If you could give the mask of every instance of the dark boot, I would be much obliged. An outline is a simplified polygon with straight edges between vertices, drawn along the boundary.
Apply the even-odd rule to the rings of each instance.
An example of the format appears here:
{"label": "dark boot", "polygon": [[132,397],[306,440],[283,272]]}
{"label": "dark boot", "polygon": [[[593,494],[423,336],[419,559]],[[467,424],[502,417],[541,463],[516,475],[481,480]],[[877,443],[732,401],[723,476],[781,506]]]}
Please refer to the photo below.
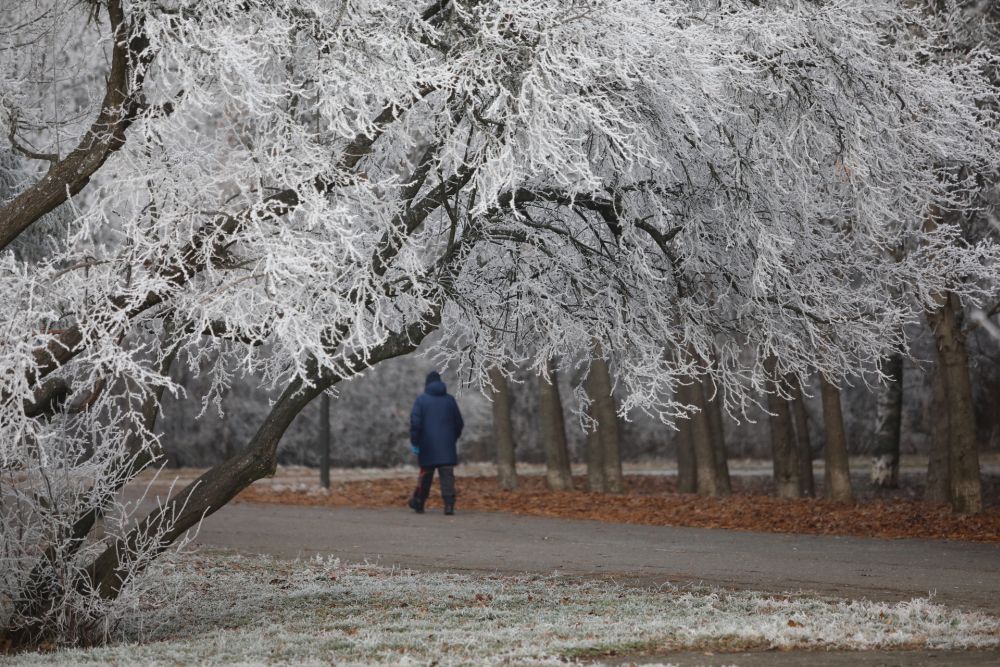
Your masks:
{"label": "dark boot", "polygon": [[422,466],[419,471],[418,482],[408,503],[409,507],[419,514],[424,512],[424,504],[430,490],[435,468]]}
{"label": "dark boot", "polygon": [[444,515],[454,515],[455,500],[455,496],[448,496],[444,498]]}

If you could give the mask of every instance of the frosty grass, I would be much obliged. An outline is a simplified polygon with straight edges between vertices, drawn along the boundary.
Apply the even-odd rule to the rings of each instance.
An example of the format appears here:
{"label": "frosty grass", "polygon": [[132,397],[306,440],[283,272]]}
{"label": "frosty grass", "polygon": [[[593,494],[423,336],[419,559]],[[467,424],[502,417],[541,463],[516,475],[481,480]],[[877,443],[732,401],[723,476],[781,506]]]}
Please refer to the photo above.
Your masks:
{"label": "frosty grass", "polygon": [[428,574],[362,565],[346,565],[332,558],[303,561],[201,554],[170,557],[155,565],[155,601],[120,626],[116,640],[104,647],[8,656],[6,663],[24,665],[97,663],[178,665],[195,663],[362,664],[550,664],[611,654],[689,650],[785,649],[963,648],[1000,646],[1000,619],[986,614],[954,610],[922,598],[898,604],[822,600],[805,596],[786,597],[705,589],[687,592],[669,586],[653,589],[622,586],[604,581],[584,581],[542,576]]}

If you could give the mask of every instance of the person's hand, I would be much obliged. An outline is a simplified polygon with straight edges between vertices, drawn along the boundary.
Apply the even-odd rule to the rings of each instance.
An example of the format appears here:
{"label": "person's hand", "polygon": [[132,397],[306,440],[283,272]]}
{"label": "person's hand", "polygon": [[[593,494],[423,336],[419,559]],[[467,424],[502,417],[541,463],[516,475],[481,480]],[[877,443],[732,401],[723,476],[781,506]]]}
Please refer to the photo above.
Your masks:
{"label": "person's hand", "polygon": [[410,443],[411,452],[415,455],[419,455],[420,451],[420,448],[416,445],[412,443]]}

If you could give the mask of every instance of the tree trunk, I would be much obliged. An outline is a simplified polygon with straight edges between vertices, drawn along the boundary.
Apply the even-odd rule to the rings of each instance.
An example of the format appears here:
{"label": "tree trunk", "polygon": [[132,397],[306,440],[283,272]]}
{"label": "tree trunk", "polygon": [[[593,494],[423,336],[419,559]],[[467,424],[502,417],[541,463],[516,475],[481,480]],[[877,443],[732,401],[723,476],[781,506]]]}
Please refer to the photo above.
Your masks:
{"label": "tree trunk", "polygon": [[[137,432],[133,431],[126,442],[127,455],[123,460],[108,494],[91,500],[85,507],[81,507],[66,536],[67,540],[61,547],[54,544],[48,546],[42,553],[23,586],[20,597],[14,601],[16,611],[9,617],[44,619],[51,609],[51,605],[66,582],[57,579],[56,558],[64,561],[73,557],[86,542],[97,521],[103,517],[105,509],[119,491],[150,465],[162,457],[162,448],[144,447]],[[29,646],[35,643],[44,627],[39,624],[15,628],[0,628],[0,648],[7,644],[12,649]],[[155,428],[165,387],[161,385],[146,391],[141,410],[143,427],[151,433]],[[160,361],[157,370],[162,375],[168,375],[178,352],[176,347]],[[173,322],[168,318],[164,325],[164,338],[169,340],[173,333]]]}
{"label": "tree trunk", "polygon": [[949,418],[943,372],[939,365],[935,370],[932,379],[933,397],[931,446],[929,454],[925,500],[932,503],[943,504],[949,502],[949,441],[950,437]]}
{"label": "tree trunk", "polygon": [[928,318],[936,339],[939,358],[939,367],[943,383],[943,392],[947,408],[949,437],[948,442],[949,494],[953,510],[962,513],[977,513],[982,511],[982,499],[980,471],[976,439],[976,428],[966,346],[961,329],[963,315],[961,303],[957,295],[949,293],[937,297],[938,308],[929,314]]}
{"label": "tree trunk", "polygon": [[588,409],[588,416],[596,422],[587,433],[586,441],[587,455],[587,480],[588,490],[592,492],[603,493],[607,491],[605,472],[604,450],[600,434],[599,420],[596,399],[597,390],[594,386],[595,374],[592,369],[587,377],[585,387],[591,403]]}
{"label": "tree trunk", "polygon": [[694,456],[696,490],[699,495],[717,495],[715,455],[704,396],[704,389],[701,381],[690,377],[690,382],[682,387],[683,402],[696,407],[696,411],[692,413],[688,419],[688,431]]}
{"label": "tree trunk", "polygon": [[490,381],[493,387],[492,400],[493,433],[495,442],[498,481],[498,487],[504,490],[515,490],[517,486],[517,480],[514,436],[511,416],[512,400],[510,386],[500,369],[491,368],[489,372]]}
{"label": "tree trunk", "polygon": [[[592,430],[588,431],[586,440],[587,454],[587,483],[589,491],[603,493],[607,491],[604,462],[604,452],[598,427],[595,426]],[[590,417],[596,421],[593,408],[589,412]]]}
{"label": "tree trunk", "polygon": [[804,497],[815,497],[815,482],[813,470],[811,442],[808,427],[808,420],[800,384],[798,378],[792,377],[789,382],[793,390],[793,400],[789,402],[792,412],[797,452],[800,490],[800,494]]}
{"label": "tree trunk", "polygon": [[885,373],[888,377],[887,383],[880,387],[876,403],[876,424],[871,475],[872,485],[877,488],[897,488],[899,464],[903,392],[903,356],[895,353],[885,361]]}
{"label": "tree trunk", "polygon": [[546,380],[541,373],[538,378],[539,392],[539,417],[541,424],[541,435],[546,456],[547,478],[548,485],[551,490],[565,490],[572,489],[572,481],[562,407],[558,386],[557,370],[554,360],[549,360],[546,365],[550,380]]}
{"label": "tree trunk", "polygon": [[696,489],[696,479],[695,456],[691,432],[691,423],[689,419],[680,419],[677,425],[678,429],[675,435],[678,474],[677,491],[681,493],[694,493]]}
{"label": "tree trunk", "polygon": [[160,551],[181,536],[205,516],[219,509],[254,481],[263,477],[273,475],[277,465],[276,450],[280,439],[297,414],[322,391],[330,385],[307,387],[297,379],[284,392],[244,452],[208,470],[172,498],[163,509],[154,511],[123,540],[116,542],[99,556],[88,568],[86,574],[86,585],[91,586],[104,598],[116,597],[130,572],[137,564],[134,559],[144,541],[152,539],[161,545]]}
{"label": "tree trunk", "polygon": [[723,408],[721,396],[716,392],[714,398],[710,398],[710,388],[706,383],[705,388],[705,400],[711,439],[715,456],[715,467],[716,487],[718,495],[728,496],[732,492],[730,476],[728,466],[723,414]]}
{"label": "tree trunk", "polygon": [[323,488],[330,489],[330,465],[331,443],[330,412],[330,396],[325,392],[321,395],[320,406],[320,483]]}
{"label": "tree trunk", "polygon": [[829,382],[821,374],[820,381],[823,408],[824,430],[826,436],[824,486],[827,499],[841,503],[854,503],[850,478],[848,454],[841,405],[840,390]]}
{"label": "tree trunk", "polygon": [[606,492],[615,493],[622,493],[624,489],[620,450],[620,430],[616,404],[612,391],[610,375],[607,363],[604,359],[598,358],[592,362],[588,379],[588,390],[593,403],[593,415],[598,423],[596,433],[599,439],[604,471],[604,484]]}
{"label": "tree trunk", "polygon": [[[776,378],[772,382],[773,386],[768,394],[768,409],[771,414],[770,421],[774,480],[777,496],[787,498],[799,498],[800,491],[797,450],[796,451],[792,422],[791,411],[787,401],[777,393]],[[765,368],[775,378],[776,360],[772,358],[765,362]]]}
{"label": "tree trunk", "polygon": [[[242,453],[210,469],[167,501],[163,506],[153,511],[124,538],[113,543],[86,569],[78,586],[85,590],[96,590],[102,597],[112,598],[117,596],[128,576],[144,568],[148,561],[134,562],[138,544],[155,544],[154,553],[159,553],[189,529],[222,507],[253,481],[273,474],[276,466],[276,450],[281,437],[299,412],[319,394],[346,377],[323,373],[316,369],[311,373],[312,387],[299,380],[293,381],[284,391],[257,432]],[[436,315],[395,335],[362,358],[354,356],[347,364],[353,375],[384,360],[412,352],[439,323]]]}

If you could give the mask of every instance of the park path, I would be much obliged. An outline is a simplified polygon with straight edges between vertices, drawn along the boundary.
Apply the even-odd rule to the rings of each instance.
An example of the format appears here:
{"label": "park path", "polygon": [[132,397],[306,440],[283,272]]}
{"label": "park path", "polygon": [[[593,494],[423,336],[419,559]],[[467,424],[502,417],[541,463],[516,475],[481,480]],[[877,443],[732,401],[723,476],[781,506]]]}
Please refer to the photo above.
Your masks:
{"label": "park path", "polygon": [[235,550],[291,558],[330,553],[348,562],[367,562],[422,570],[476,571],[608,577],[635,583],[707,584],[772,592],[805,591],[841,597],[896,601],[933,593],[937,600],[950,605],[1000,614],[1000,545],[926,540],[890,540],[848,537],[751,533],[737,531],[633,525],[469,512],[447,517],[436,513],[417,515],[405,509],[359,509],[232,503],[206,519],[194,542],[203,548]]}

